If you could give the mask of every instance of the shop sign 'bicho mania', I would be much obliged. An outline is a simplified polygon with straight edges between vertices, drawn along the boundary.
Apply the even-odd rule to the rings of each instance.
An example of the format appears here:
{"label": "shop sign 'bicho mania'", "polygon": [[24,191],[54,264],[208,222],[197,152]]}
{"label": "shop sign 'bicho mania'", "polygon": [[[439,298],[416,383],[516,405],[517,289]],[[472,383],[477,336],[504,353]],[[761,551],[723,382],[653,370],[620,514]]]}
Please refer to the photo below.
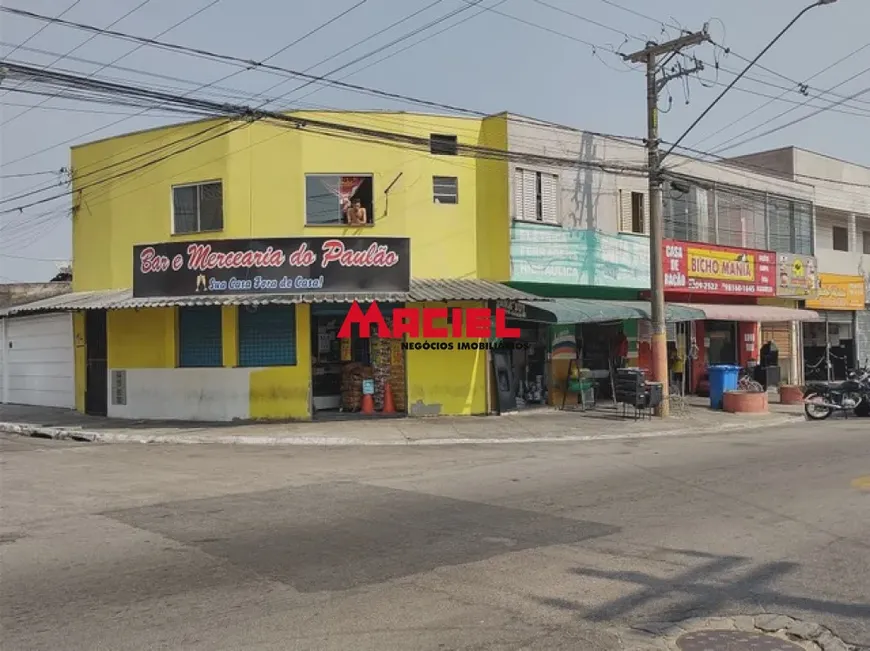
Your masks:
{"label": "shop sign 'bicho mania'", "polygon": [[221,240],[174,242],[134,246],[133,294],[137,297],[186,296],[201,294],[271,294],[373,292],[408,292],[410,285],[410,244],[408,238],[310,238]]}
{"label": "shop sign 'bicho mania'", "polygon": [[663,244],[664,264],[664,285],[666,290],[705,294],[759,296],[776,296],[776,254],[772,252],[672,240],[665,240]]}

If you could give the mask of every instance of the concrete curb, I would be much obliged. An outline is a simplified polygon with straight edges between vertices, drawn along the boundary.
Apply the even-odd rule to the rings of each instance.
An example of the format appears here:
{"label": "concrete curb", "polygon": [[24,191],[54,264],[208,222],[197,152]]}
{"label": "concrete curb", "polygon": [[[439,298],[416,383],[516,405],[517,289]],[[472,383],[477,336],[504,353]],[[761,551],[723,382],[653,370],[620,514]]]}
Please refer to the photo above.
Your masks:
{"label": "concrete curb", "polygon": [[493,438],[419,438],[372,439],[352,437],[291,436],[201,435],[194,434],[164,435],[132,434],[92,431],[15,423],[0,423],[0,431],[27,436],[57,440],[68,440],[99,443],[127,443],[181,445],[211,444],[265,446],[306,446],[329,447],[481,445],[588,442],[656,438],[724,433],[782,426],[804,420],[795,416],[784,416],[761,423],[749,418],[741,422],[694,429],[688,428],[643,432],[632,432],[621,434],[596,434],[553,436],[524,436]]}

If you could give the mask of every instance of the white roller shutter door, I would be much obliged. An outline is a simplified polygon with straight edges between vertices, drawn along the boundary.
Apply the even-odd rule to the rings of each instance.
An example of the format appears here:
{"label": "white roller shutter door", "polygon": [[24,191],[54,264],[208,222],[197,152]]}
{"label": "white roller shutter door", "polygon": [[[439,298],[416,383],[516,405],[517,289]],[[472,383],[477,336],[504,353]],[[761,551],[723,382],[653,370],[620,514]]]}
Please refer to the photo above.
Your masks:
{"label": "white roller shutter door", "polygon": [[2,400],[7,403],[69,408],[75,408],[74,370],[74,346],[72,316],[68,313],[5,318],[5,339],[4,354],[2,358],[4,378]]}

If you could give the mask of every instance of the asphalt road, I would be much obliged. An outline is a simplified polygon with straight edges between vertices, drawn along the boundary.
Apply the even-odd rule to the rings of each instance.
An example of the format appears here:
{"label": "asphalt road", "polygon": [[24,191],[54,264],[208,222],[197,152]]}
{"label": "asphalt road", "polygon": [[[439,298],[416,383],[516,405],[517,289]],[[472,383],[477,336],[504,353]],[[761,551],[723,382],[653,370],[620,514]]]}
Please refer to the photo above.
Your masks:
{"label": "asphalt road", "polygon": [[5,436],[1,438],[0,609],[4,650],[324,650],[573,649],[607,651],[623,648],[619,636],[635,624],[689,617],[773,612],[821,623],[851,643],[870,646],[870,426],[856,420],[714,436],[564,444],[457,447],[333,449],[75,444]]}

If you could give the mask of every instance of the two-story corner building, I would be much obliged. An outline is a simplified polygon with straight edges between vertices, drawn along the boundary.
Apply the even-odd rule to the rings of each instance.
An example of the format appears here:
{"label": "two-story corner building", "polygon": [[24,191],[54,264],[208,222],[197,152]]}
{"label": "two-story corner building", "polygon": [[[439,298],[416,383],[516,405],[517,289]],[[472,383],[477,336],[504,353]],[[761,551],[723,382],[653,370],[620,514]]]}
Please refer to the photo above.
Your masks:
{"label": "two-story corner building", "polygon": [[424,415],[486,413],[489,408],[490,358],[487,350],[403,350],[400,341],[384,338],[337,337],[352,302],[377,303],[389,322],[395,306],[473,307],[533,297],[496,281],[509,280],[507,162],[495,155],[474,156],[475,149],[506,150],[506,120],[497,116],[484,120],[400,113],[290,113],[296,124],[210,120],[133,133],[73,148],[73,293],[6,311],[8,319],[65,311],[72,314],[75,406],[83,412],[124,418],[214,420],[273,418],[307,419],[339,410],[360,410],[362,393],[373,395],[374,409]]}
{"label": "two-story corner building", "polygon": [[804,340],[807,377],[818,379],[844,379],[847,370],[870,359],[870,272],[870,168],[795,147],[788,147],[739,157],[733,160],[755,171],[765,171],[815,187],[815,253],[818,259],[820,274],[820,296],[807,304],[822,314],[823,322],[804,325]]}
{"label": "two-story corner building", "polygon": [[[802,309],[802,302],[815,296],[812,217],[815,188],[807,183],[777,178],[733,165],[709,163],[674,155],[666,161],[667,176],[663,196],[665,281],[670,341],[682,359],[692,358],[684,373],[688,390],[703,388],[707,364],[758,362],[762,344],[774,339],[779,351],[780,382],[800,382],[802,369],[799,321],[818,319],[817,313]],[[630,307],[648,318],[649,270],[649,202],[646,176],[595,169],[600,164],[633,168],[645,165],[647,153],[641,141],[597,134],[511,115],[507,117],[507,141],[511,152],[557,156],[578,161],[574,168],[510,163],[511,203],[511,284],[542,296],[559,297],[545,309],[562,312],[556,320],[597,321],[610,320],[615,306]],[[608,371],[608,343],[614,336],[606,327],[581,325],[575,332],[584,350],[583,365],[604,377]],[[642,315],[619,324],[629,341],[629,363],[649,368],[649,323]]]}

